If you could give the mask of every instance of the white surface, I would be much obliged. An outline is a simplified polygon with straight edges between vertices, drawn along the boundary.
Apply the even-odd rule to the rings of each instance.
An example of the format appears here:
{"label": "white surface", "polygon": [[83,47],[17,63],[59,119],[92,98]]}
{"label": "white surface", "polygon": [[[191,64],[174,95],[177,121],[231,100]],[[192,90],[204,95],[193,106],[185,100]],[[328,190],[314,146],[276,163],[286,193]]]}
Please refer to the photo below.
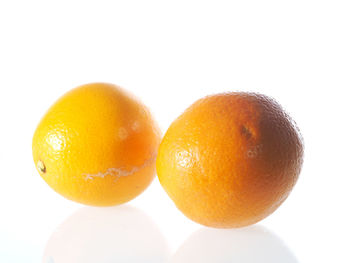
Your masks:
{"label": "white surface", "polygon": [[[80,255],[70,262],[80,263],[79,259],[96,259],[97,252],[103,254],[98,262],[139,262],[137,255],[144,255],[152,262],[159,262],[165,257],[172,257],[173,262],[203,262],[219,255],[215,262],[267,262],[262,258],[256,258],[251,255],[265,255],[269,262],[350,262],[348,250],[350,185],[349,168],[349,100],[346,92],[350,86],[350,1],[314,1],[308,0],[286,1],[129,1],[32,1],[1,0],[0,5],[0,162],[1,166],[0,197],[1,210],[0,225],[0,262],[41,262],[46,249],[56,240],[52,254],[66,250],[64,239],[68,242],[82,231],[88,239],[71,241],[71,255]],[[112,82],[130,90],[149,106],[164,131],[175,117],[197,99],[207,94],[236,90],[261,92],[274,97],[281,103],[298,123],[306,142],[305,163],[299,182],[289,198],[275,213],[254,227],[241,230],[220,231],[204,228],[186,219],[174,206],[156,180],[145,192],[127,205],[111,209],[113,216],[123,215],[120,220],[125,225],[125,229],[116,224],[109,237],[95,210],[67,201],[50,189],[35,171],[31,155],[31,138],[37,124],[48,107],[61,95],[77,85],[97,81]],[[80,208],[97,222],[86,226],[79,226]],[[74,229],[64,233],[57,239],[57,231],[66,227]],[[120,257],[127,255],[134,250],[134,258],[123,261]],[[133,223],[145,220],[145,225],[134,229]],[[50,258],[44,263],[61,263]],[[110,242],[116,242],[115,255]],[[147,248],[156,254],[144,254]],[[108,210],[101,209],[101,214],[109,214]],[[264,246],[257,245],[258,240],[263,240]],[[123,229],[121,236],[117,236],[118,229]],[[124,253],[118,252],[121,243]]]}

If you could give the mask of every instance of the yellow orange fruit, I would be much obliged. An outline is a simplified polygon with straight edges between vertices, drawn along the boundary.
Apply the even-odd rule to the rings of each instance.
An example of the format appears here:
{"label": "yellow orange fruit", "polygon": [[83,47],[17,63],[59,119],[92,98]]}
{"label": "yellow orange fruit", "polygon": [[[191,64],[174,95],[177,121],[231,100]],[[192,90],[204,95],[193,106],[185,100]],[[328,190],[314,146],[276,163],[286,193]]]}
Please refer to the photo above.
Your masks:
{"label": "yellow orange fruit", "polygon": [[275,211],[287,197],[295,184],[301,170],[303,155],[303,147],[302,138],[298,129],[293,121],[276,101],[264,95],[240,92],[234,92],[209,96],[199,100],[192,105],[171,124],[162,141],[159,150],[157,160],[157,173],[161,184],[178,208],[189,218],[201,224],[208,226],[222,228],[240,227],[256,223]]}
{"label": "yellow orange fruit", "polygon": [[108,206],[124,203],[139,195],[151,182],[154,177],[156,155],[160,140],[160,132],[149,111],[142,103],[122,89],[112,84],[100,83],[94,83],[78,87],[68,92],[55,103],[41,120],[34,134],[32,146],[34,162],[42,178],[57,192],[69,199],[85,204],[99,206]]}

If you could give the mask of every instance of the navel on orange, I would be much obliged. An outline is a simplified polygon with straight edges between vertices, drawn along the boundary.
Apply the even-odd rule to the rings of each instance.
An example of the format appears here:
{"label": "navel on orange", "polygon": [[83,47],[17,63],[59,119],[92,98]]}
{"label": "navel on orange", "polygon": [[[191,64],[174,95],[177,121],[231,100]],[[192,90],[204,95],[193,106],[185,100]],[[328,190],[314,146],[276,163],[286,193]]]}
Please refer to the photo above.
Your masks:
{"label": "navel on orange", "polygon": [[160,133],[148,109],[139,101],[122,89],[112,84],[95,83],[81,86],[70,91],[58,100],[48,111],[39,124],[35,132],[32,145],[34,162],[40,175],[54,190],[70,200],[90,205],[105,206],[120,204],[129,201],[141,193],[151,182],[154,177],[156,155],[160,140]]}
{"label": "navel on orange", "polygon": [[192,105],[171,124],[162,141],[159,150],[157,160],[157,173],[161,184],[178,208],[189,218],[203,225],[222,228],[241,227],[258,222],[276,210],[287,197],[295,184],[301,170],[303,155],[303,148],[302,139],[298,129],[293,121],[276,101],[266,96],[252,93],[234,92],[209,96],[199,100]]}

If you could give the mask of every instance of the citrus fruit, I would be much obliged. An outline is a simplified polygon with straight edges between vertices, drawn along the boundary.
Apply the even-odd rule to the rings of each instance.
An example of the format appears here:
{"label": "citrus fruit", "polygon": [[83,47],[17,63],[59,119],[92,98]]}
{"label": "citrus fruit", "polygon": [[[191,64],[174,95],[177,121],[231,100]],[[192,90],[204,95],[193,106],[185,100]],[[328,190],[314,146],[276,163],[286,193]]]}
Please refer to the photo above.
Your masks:
{"label": "citrus fruit", "polygon": [[300,133],[294,122],[276,101],[269,97],[259,94],[239,92],[233,92],[209,96],[199,100],[192,105],[170,125],[160,145],[157,160],[157,173],[161,184],[175,204],[187,217],[201,224],[208,226],[222,228],[240,227],[256,223],[275,211],[287,197],[295,184],[300,173],[303,159],[303,145]]}
{"label": "citrus fruit", "polygon": [[57,192],[69,199],[85,204],[99,206],[106,206],[120,204],[128,201],[140,194],[151,182],[154,177],[156,155],[160,140],[160,132],[149,111],[142,103],[122,89],[112,84],[100,83],[94,83],[78,87],[68,92],[55,103],[41,120],[34,134],[32,146],[34,162],[42,178]]}

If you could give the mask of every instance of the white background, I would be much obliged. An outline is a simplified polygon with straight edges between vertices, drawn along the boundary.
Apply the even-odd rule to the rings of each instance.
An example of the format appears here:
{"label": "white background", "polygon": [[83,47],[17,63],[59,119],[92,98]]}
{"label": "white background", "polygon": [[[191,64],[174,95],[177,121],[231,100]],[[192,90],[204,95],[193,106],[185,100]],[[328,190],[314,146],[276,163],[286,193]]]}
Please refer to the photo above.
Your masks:
{"label": "white background", "polygon": [[[0,162],[1,166],[0,183],[0,262],[40,262],[46,252],[45,263],[116,262],[161,262],[170,257],[176,262],[350,262],[349,249],[350,222],[349,209],[350,194],[349,153],[350,146],[349,103],[347,92],[350,86],[350,1],[329,0],[200,1],[104,1],[37,1],[0,0]],[[49,106],[60,96],[75,86],[96,81],[110,82],[120,85],[134,93],[149,107],[164,132],[171,122],[187,107],[202,96],[225,91],[254,91],[269,95],[277,99],[298,123],[305,140],[305,163],[297,185],[288,199],[275,213],[252,228],[222,231],[205,228],[190,221],[179,212],[164,192],[156,179],[145,192],[125,206],[98,210],[80,205],[64,199],[49,188],[36,172],[31,155],[31,139],[37,124]]]}

